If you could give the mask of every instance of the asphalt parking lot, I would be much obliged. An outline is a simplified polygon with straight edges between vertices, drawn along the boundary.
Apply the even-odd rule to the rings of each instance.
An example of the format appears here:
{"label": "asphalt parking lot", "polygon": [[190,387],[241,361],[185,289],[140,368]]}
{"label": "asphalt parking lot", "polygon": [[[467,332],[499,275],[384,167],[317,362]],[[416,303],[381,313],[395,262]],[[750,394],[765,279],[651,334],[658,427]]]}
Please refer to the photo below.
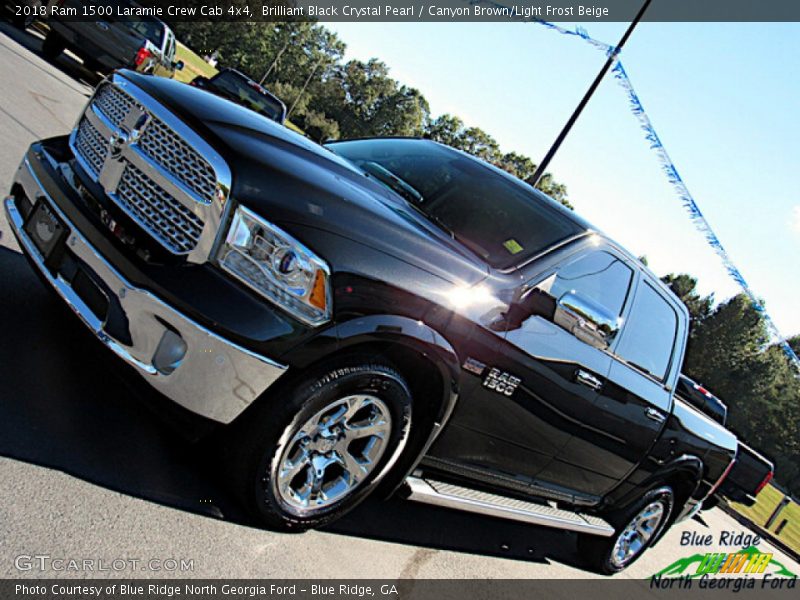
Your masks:
{"label": "asphalt parking lot", "polygon": [[[573,534],[453,512],[398,500],[372,500],[326,531],[289,535],[265,530],[252,523],[216,478],[220,467],[213,446],[187,445],[150,413],[114,374],[114,360],[44,288],[20,254],[3,215],[0,219],[0,383],[0,559],[0,577],[120,576],[265,578],[269,577],[352,578],[581,578],[594,576],[581,569]],[[7,189],[27,145],[35,139],[68,133],[97,78],[67,56],[51,65],[38,54],[41,36],[0,23],[0,184]],[[735,551],[715,544],[703,550],[680,546],[682,532],[711,533],[716,541],[721,531],[743,532],[742,525],[716,509],[671,531],[659,546],[619,577],[644,578],[697,551]],[[192,569],[137,571],[42,571],[19,557],[32,555],[110,561],[118,559],[191,561]],[[761,552],[772,552],[789,570],[800,574],[800,565],[762,541]]]}

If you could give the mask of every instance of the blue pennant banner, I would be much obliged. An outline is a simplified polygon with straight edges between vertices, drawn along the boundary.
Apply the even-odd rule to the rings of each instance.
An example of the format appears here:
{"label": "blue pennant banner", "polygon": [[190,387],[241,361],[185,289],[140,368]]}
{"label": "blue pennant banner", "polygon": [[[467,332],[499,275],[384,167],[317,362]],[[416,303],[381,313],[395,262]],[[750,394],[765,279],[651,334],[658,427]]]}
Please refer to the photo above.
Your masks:
{"label": "blue pennant banner", "polygon": [[631,111],[639,122],[651,149],[655,152],[664,173],[676,192],[683,206],[697,229],[704,237],[709,245],[720,258],[730,277],[738,284],[753,306],[761,315],[771,336],[778,340],[787,356],[800,370],[800,359],[783,337],[766,311],[762,302],[755,294],[731,259],[695,201],[662,143],[635,90],[620,60],[616,60],[612,70],[615,78],[625,91]]}
{"label": "blue pennant banner", "polygon": [[[639,122],[651,149],[655,152],[663,171],[696,228],[704,237],[709,245],[720,258],[726,271],[748,297],[756,311],[760,313],[771,336],[778,341],[789,360],[800,370],[800,359],[782,335],[766,310],[763,303],[755,294],[731,259],[695,201],[662,143],[634,88],[632,83],[620,59],[616,58],[612,70],[615,78],[626,94],[631,111]],[[620,53],[617,47],[592,38],[584,28],[569,29],[553,23],[533,18],[524,21],[533,22],[564,35],[578,37],[609,56],[616,56]],[[490,0],[471,0],[469,4],[491,4],[497,6],[503,6]]]}

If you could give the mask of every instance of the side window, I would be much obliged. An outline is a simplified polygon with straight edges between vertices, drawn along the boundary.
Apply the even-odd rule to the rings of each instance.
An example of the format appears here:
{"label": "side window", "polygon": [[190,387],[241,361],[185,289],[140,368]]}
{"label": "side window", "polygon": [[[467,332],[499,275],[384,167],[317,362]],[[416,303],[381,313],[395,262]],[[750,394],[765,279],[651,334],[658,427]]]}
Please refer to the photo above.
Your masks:
{"label": "side window", "polygon": [[605,251],[594,251],[579,258],[559,269],[557,273],[537,286],[541,290],[548,293],[557,301],[566,293],[574,292],[605,309],[609,315],[617,317],[621,315],[631,282],[633,273],[629,267],[615,256]]}
{"label": "side window", "polygon": [[665,378],[674,347],[678,324],[676,312],[670,305],[650,284],[643,282],[637,292],[628,321],[624,327],[623,336],[617,351],[620,357],[661,380]]}

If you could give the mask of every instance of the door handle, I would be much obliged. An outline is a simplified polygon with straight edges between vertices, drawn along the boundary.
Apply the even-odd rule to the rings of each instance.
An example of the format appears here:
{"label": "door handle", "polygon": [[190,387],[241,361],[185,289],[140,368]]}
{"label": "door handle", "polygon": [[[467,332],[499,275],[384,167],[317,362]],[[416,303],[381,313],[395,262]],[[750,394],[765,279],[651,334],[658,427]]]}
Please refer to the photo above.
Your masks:
{"label": "door handle", "polygon": [[96,24],[97,27],[104,31],[107,31],[109,28],[108,24],[104,22],[100,21],[97,21]]}
{"label": "door handle", "polygon": [[646,417],[650,419],[659,423],[663,423],[667,417],[663,413],[651,407],[647,407],[644,412],[645,412]]}
{"label": "door handle", "polygon": [[578,369],[575,374],[576,382],[580,384],[584,385],[598,392],[602,387],[602,381],[590,373],[582,369]]}

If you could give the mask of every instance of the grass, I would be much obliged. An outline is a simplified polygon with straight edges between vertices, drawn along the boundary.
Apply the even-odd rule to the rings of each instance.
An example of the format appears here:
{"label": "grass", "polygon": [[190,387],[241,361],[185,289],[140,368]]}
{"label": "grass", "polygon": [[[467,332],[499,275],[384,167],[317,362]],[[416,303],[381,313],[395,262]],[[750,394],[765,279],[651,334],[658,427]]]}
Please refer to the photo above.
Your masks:
{"label": "grass", "polygon": [[[769,529],[773,534],[796,552],[800,553],[800,505],[795,502],[791,502],[782,509],[774,523]],[[754,506],[750,507],[734,503],[730,503],[733,509],[757,525],[763,527],[783,497],[783,494],[772,485],[768,485],[760,493]],[[775,534],[776,529],[786,519],[787,523],[780,534]]]}
{"label": "grass", "polygon": [[293,123],[292,122],[288,120],[284,122],[285,126],[294,131],[302,135],[305,135],[305,132]]}
{"label": "grass", "polygon": [[176,71],[174,78],[183,82],[188,82],[200,75],[211,78],[219,71],[209,64],[201,57],[178,41],[176,52],[176,60],[180,60],[184,62],[184,67],[181,71]]}

